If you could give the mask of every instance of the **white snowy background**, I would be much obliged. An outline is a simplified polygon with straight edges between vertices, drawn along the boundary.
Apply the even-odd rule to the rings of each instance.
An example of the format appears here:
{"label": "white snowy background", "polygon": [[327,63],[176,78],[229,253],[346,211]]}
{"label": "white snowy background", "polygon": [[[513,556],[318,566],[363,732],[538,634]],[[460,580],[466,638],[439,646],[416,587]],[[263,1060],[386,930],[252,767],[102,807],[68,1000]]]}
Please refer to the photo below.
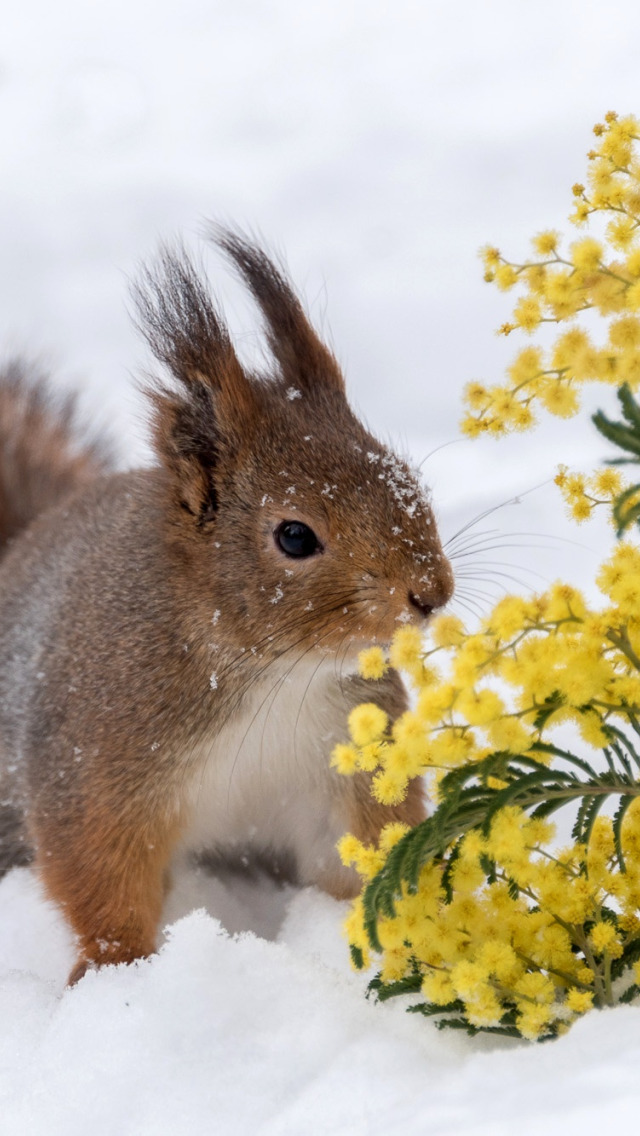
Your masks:
{"label": "white snowy background", "polygon": [[[127,281],[162,240],[181,235],[195,248],[205,218],[233,221],[260,233],[286,259],[317,325],[328,335],[345,367],[353,400],[374,430],[420,460],[449,441],[423,464],[446,536],[484,510],[523,495],[484,522],[507,546],[498,554],[526,584],[563,576],[588,584],[608,538],[604,529],[572,530],[550,481],[559,460],[583,469],[606,452],[585,421],[545,422],[535,435],[499,443],[456,441],[461,388],[470,377],[497,381],[515,348],[492,334],[508,314],[508,300],[483,283],[476,249],[488,240],[521,256],[532,233],[547,226],[567,229],[571,183],[583,179],[591,127],[608,108],[640,113],[640,10],[634,0],[536,0],[421,0],[272,0],[110,0],[24,0],[3,6],[0,29],[0,341],[3,355],[23,350],[52,367],[61,386],[79,389],[86,420],[116,432],[124,462],[145,461],[144,411],[131,379],[146,359],[126,314]],[[185,876],[171,898],[166,921],[174,922],[160,955],[136,967],[89,974],[73,991],[63,990],[73,948],[60,915],[42,900],[33,876],[22,869],[0,883],[0,1136],[158,1136],[434,1133],[593,1133],[636,1125],[640,1102],[640,1017],[633,1007],[588,1016],[558,1043],[539,1047],[444,1035],[395,1006],[366,1003],[362,976],[351,974],[340,927],[345,907],[316,892],[279,891],[267,883]],[[259,338],[254,315],[213,250],[204,257],[242,350],[253,351]]]}

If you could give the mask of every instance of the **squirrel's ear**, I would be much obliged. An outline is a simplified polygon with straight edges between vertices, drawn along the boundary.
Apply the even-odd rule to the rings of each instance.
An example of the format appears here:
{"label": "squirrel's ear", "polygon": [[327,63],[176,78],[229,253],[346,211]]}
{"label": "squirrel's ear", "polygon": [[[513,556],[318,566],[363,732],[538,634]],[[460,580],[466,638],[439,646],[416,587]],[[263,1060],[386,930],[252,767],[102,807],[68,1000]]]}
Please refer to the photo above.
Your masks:
{"label": "squirrel's ear", "polygon": [[152,379],[145,390],[153,405],[153,430],[155,449],[169,473],[180,504],[202,524],[213,518],[217,507],[216,468],[221,456],[227,459],[241,444],[249,422],[258,414],[254,391],[236,356],[226,327],[212,302],[206,284],[184,252],[174,253],[164,249],[156,269],[145,269],[132,290],[137,312],[137,323],[157,359],[166,366],[176,382],[173,387]]}
{"label": "squirrel's ear", "polygon": [[322,386],[344,390],[344,380],[337,362],[330,350],[322,342],[312,327],[299,301],[286,277],[279,271],[263,250],[234,231],[213,225],[210,232],[215,242],[229,257],[250,289],[266,321],[269,346],[280,366],[284,380],[294,385],[308,388]]}

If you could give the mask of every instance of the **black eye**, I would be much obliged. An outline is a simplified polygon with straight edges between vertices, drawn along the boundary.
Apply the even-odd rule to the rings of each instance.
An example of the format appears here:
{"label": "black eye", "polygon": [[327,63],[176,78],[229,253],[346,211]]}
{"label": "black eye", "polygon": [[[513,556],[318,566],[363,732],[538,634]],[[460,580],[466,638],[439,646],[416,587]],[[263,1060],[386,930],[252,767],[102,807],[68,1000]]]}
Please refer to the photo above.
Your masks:
{"label": "black eye", "polygon": [[275,531],[274,536],[277,545],[288,557],[303,558],[308,557],[323,549],[312,529],[304,523],[293,521],[283,521]]}

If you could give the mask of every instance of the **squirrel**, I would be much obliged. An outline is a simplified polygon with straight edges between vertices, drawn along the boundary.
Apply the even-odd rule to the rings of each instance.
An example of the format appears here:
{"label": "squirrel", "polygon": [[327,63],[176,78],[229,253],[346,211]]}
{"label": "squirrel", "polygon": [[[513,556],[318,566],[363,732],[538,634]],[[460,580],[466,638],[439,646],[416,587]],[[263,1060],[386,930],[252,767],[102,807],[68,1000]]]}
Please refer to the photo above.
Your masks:
{"label": "squirrel", "polygon": [[360,890],[356,873],[341,864],[335,844],[345,830],[371,842],[392,819],[415,825],[426,815],[422,782],[415,778],[403,803],[383,807],[370,794],[370,774],[343,777],[329,765],[330,748],[347,736],[347,715],[359,703],[375,701],[394,720],[408,708],[405,686],[393,668],[375,683],[358,677],[357,656],[365,645],[386,643],[403,622],[421,627],[453,594],[452,570],[442,548],[428,495],[408,464],[370,434],[347,402],[344,380],[336,359],[314,330],[286,274],[257,244],[235,231],[219,229],[215,238],[260,308],[271,358],[264,374],[242,366],[204,276],[184,250],[165,247],[134,288],[138,325],[162,369],[146,381],[156,465],[122,473],[99,445],[82,445],[69,404],[59,405],[22,363],[8,366],[0,382],[0,868],[33,862],[48,897],[60,906],[77,940],[77,958],[68,980],[75,984],[89,967],[132,962],[155,951],[164,898],[178,857],[251,852],[289,862],[294,880],[346,899]]}

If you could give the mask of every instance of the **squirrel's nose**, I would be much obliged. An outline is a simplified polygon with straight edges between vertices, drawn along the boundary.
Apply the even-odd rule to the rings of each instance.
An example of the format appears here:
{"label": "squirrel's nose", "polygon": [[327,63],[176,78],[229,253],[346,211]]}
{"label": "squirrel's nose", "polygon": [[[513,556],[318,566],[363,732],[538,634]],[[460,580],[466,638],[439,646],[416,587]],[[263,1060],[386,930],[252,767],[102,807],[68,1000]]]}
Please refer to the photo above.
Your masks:
{"label": "squirrel's nose", "polygon": [[425,602],[417,595],[413,592],[409,592],[408,597],[410,604],[420,611],[423,616],[427,617],[433,612],[433,605]]}

